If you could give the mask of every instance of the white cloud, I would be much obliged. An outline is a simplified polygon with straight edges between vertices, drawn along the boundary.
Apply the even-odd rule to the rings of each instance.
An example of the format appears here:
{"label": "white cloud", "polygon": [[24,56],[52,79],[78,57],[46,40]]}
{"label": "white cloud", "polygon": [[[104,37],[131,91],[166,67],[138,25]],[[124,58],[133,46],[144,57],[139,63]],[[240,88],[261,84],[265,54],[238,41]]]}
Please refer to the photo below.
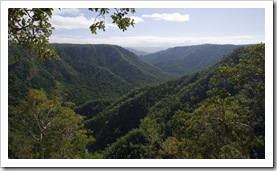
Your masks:
{"label": "white cloud", "polygon": [[145,20],[141,18],[136,16],[130,16],[131,19],[134,19],[135,24],[139,23],[144,21]]}
{"label": "white cloud", "polygon": [[53,15],[50,21],[55,29],[59,30],[64,29],[70,30],[75,29],[80,29],[84,28],[88,29],[90,25],[94,22],[94,18],[88,19],[83,16],[67,17],[57,15]]}
{"label": "white cloud", "polygon": [[[94,23],[95,19],[96,18],[86,18],[84,14],[79,10],[81,9],[73,8],[65,8],[61,9],[54,9],[52,17],[50,20],[51,23],[56,30],[60,30],[65,29],[65,30],[82,29],[88,29],[90,25]],[[117,28],[117,25],[110,22],[108,18],[105,22],[106,29],[115,28]],[[141,18],[136,16],[130,16],[130,18],[135,20],[135,23],[139,23],[145,21]]]}
{"label": "white cloud", "polygon": [[153,18],[155,20],[161,20],[175,22],[185,22],[190,20],[190,15],[187,14],[183,15],[179,13],[170,13],[172,14],[166,13],[160,14],[154,13],[156,14],[146,15],[142,15],[143,18]]}
{"label": "white cloud", "polygon": [[81,9],[73,8],[64,8],[60,9],[55,9],[54,8],[53,15],[66,16],[81,16],[83,15],[80,10]]}
{"label": "white cloud", "polygon": [[64,8],[62,9],[54,9],[54,11],[51,19],[50,20],[50,21],[55,29],[59,30],[64,29],[68,30],[77,29],[81,29],[85,28],[88,29],[90,25],[94,22],[94,18],[88,19],[84,16],[84,14],[79,10],[81,9],[73,8]]}
{"label": "white cloud", "polygon": [[[92,23],[93,24],[95,22],[95,18],[86,18],[84,14],[78,9],[72,8],[68,9],[60,9],[62,10],[56,9],[55,8],[51,19],[50,20],[51,23],[56,30],[60,30],[65,29],[65,30],[84,29],[88,29]],[[117,27],[115,24],[108,22],[108,20],[105,21],[106,29],[114,28],[118,28]]]}
{"label": "white cloud", "polygon": [[118,28],[118,26],[117,25],[112,23],[107,22],[105,23],[106,29],[114,28]]}

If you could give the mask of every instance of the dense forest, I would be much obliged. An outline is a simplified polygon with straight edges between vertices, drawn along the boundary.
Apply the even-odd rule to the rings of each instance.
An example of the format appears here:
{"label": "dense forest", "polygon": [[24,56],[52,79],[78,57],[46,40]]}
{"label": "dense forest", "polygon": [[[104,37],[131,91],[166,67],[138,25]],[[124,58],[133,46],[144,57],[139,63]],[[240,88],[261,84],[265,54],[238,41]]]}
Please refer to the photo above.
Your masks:
{"label": "dense forest", "polygon": [[[265,44],[260,44],[242,47],[230,45],[223,46],[213,45],[202,45],[202,50],[189,47],[178,47],[139,57],[133,53],[121,47],[112,45],[93,45],[52,44],[61,60],[38,61],[36,56],[18,46],[9,46],[9,158],[112,158],[125,159],[144,158],[148,159],[161,158],[183,159],[254,158],[265,158],[265,99],[265,80]],[[189,58],[195,65],[190,65],[190,69],[180,61],[178,67],[163,59],[171,59],[178,50],[187,52],[186,64]],[[145,62],[140,59],[148,56],[150,63]],[[175,56],[182,61],[181,56]],[[163,65],[156,65],[159,61]]]}
{"label": "dense forest", "polygon": [[[134,88],[152,83],[159,83],[169,79],[170,77],[164,72],[158,68],[142,61],[134,54],[118,46],[106,45],[84,45],[62,44],[53,44],[57,53],[61,58],[60,60],[38,61],[35,56],[29,55],[33,53],[28,52],[22,53],[22,49],[15,46],[9,47],[9,85],[9,103],[14,104],[25,95],[30,88],[37,89],[43,89],[48,93],[54,90],[57,82],[62,84],[66,99],[79,105],[91,100],[112,100],[119,97]],[[22,56],[20,60],[17,59]]]}
{"label": "dense forest", "polygon": [[142,60],[150,63],[166,72],[170,73],[173,75],[181,76],[187,74],[199,71],[213,65],[221,60],[223,56],[228,54],[232,52],[236,48],[244,46],[250,46],[248,45],[232,45],[226,44],[228,45],[208,44],[201,45],[184,46],[169,48],[169,49],[150,54],[139,56]]}

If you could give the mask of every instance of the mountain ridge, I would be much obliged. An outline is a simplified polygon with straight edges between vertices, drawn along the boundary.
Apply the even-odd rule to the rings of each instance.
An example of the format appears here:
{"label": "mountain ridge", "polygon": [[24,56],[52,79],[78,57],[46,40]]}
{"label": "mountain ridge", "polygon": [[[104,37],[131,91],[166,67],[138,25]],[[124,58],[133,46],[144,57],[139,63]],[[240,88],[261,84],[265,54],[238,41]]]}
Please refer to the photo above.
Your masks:
{"label": "mountain ridge", "polygon": [[[13,93],[17,92],[22,95],[27,92],[27,88],[42,88],[49,91],[54,89],[56,82],[61,82],[69,99],[79,103],[84,103],[89,100],[93,100],[105,97],[109,99],[113,99],[126,93],[133,88],[153,83],[158,83],[169,79],[169,76],[159,69],[152,65],[142,61],[133,53],[119,46],[111,45],[56,44],[51,44],[55,49],[60,58],[58,61],[37,61],[35,57],[29,54],[20,60],[15,59],[16,54],[21,54],[23,50],[18,47],[9,47],[9,85],[13,85],[16,79],[21,84],[10,86],[11,96],[18,97]],[[25,85],[26,87],[22,89],[20,85]]]}
{"label": "mountain ridge", "polygon": [[[95,143],[88,146],[89,151],[97,151],[103,153],[104,158],[168,158],[213,158],[215,154],[219,157],[221,152],[217,145],[218,142],[221,149],[225,149],[225,145],[229,148],[230,139],[228,139],[228,134],[223,136],[224,132],[224,128],[218,120],[212,121],[205,113],[207,104],[211,103],[211,117],[217,117],[213,114],[215,106],[213,103],[220,105],[217,98],[221,96],[210,96],[208,92],[215,90],[219,95],[221,91],[216,89],[223,85],[225,91],[229,92],[228,96],[232,99],[231,110],[236,110],[238,106],[233,108],[232,104],[236,102],[233,97],[240,99],[238,104],[242,103],[245,97],[241,96],[245,91],[236,90],[235,85],[224,86],[225,81],[216,83],[217,87],[213,87],[211,82],[223,67],[238,65],[245,54],[251,58],[248,49],[242,47],[236,49],[230,54],[224,57],[223,60],[210,67],[198,72],[194,73],[157,85],[134,89],[130,92],[112,103],[93,117],[86,121],[85,126],[93,131],[93,135],[96,139]],[[260,103],[255,125],[255,129],[260,142],[264,141],[263,126],[264,118],[263,103]],[[249,154],[252,158],[258,155],[259,159],[264,157],[264,144],[255,142],[258,147],[252,146]],[[203,141],[211,142],[209,136],[220,137],[215,144],[206,144],[208,148],[197,146],[199,138],[203,138]],[[240,158],[240,147],[236,146],[231,148],[237,148],[235,158]],[[209,150],[210,145],[215,145],[214,152]],[[226,144],[221,145],[221,138],[225,138]],[[190,148],[200,149],[199,152],[190,151]],[[188,149],[189,151],[179,151],[179,148]],[[197,115],[201,109],[202,114]],[[243,110],[249,109],[248,105]],[[232,124],[233,116],[230,115]],[[247,100],[256,100],[251,98]],[[259,67],[263,67],[259,63]],[[248,74],[248,70],[244,71]],[[205,151],[201,151],[202,147]]]}
{"label": "mountain ridge", "polygon": [[152,64],[157,67],[168,73],[174,74],[178,76],[181,76],[185,74],[188,74],[199,71],[210,66],[221,60],[225,54],[231,53],[234,49],[238,47],[248,46],[250,45],[237,45],[227,44],[223,45],[215,44],[200,44],[202,45],[180,46],[173,47],[154,53],[148,55],[140,56],[141,59]]}

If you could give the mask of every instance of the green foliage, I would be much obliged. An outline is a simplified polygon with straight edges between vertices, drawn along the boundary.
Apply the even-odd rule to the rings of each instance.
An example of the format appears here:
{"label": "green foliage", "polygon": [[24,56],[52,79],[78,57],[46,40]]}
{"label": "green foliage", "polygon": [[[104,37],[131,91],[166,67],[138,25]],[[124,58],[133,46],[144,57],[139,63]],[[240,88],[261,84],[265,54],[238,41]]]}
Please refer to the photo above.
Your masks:
{"label": "green foliage", "polygon": [[[228,55],[236,46],[226,45],[227,46],[208,45],[174,48],[143,57],[164,70],[176,74],[192,73],[208,66],[215,65],[207,69],[161,84],[151,85],[147,84],[161,82],[170,78],[167,74],[157,68],[142,61],[134,54],[118,46],[106,45],[90,45],[48,44],[48,39],[54,29],[49,22],[53,9],[49,8],[16,9],[10,8],[9,13],[9,153],[9,158],[118,158],[122,159],[141,158],[187,158],[191,159],[206,158],[214,159],[223,158],[265,158],[265,152],[265,64],[265,44],[260,44],[236,49]],[[113,21],[123,32],[135,22],[126,16],[136,11],[132,8],[114,8],[115,12],[111,16]],[[111,9],[105,8],[89,8],[90,11],[98,13],[95,21],[90,27],[92,33],[96,34],[98,29],[105,31],[105,15],[109,14]],[[57,59],[60,55],[59,61],[43,61],[49,59]],[[28,57],[17,60],[25,55]],[[215,64],[221,57],[221,61]]]}
{"label": "green foliage", "polygon": [[83,104],[90,100],[99,100],[103,99],[108,100],[113,100],[126,93],[134,87],[146,85],[152,83],[162,82],[168,78],[168,76],[158,69],[138,59],[138,57],[132,53],[118,46],[106,45],[82,45],[60,44],[53,44],[60,57],[60,61],[44,61],[44,62],[35,60],[37,56],[30,54],[25,58],[18,60],[15,59],[17,53],[20,53],[23,49],[18,46],[9,46],[9,104],[14,105],[24,96],[30,88],[38,89],[42,88],[48,93],[54,89],[56,82],[60,82],[63,86],[66,100],[71,101],[79,105]]}
{"label": "green foliage", "polygon": [[[114,13],[111,15],[110,16],[113,21],[118,27],[119,29],[123,31],[123,32],[127,30],[128,27],[133,26],[134,28],[134,19],[132,19],[128,17],[126,17],[129,13],[133,14],[136,12],[134,8],[114,8]],[[97,30],[101,30],[105,31],[106,26],[104,21],[97,21],[99,22],[94,22],[90,27],[91,33],[93,34],[97,34]],[[95,12],[99,12],[99,13],[95,20],[101,17],[105,20],[105,15],[110,13],[110,9],[108,8],[89,8],[90,11]]]}
{"label": "green foliage", "polygon": [[[49,37],[51,36],[54,29],[51,24],[49,20],[52,16],[53,8],[9,8],[8,13],[8,35],[9,45],[19,45],[23,47],[27,53],[34,52],[38,59],[44,61],[50,59],[59,59],[58,55],[53,47],[49,45]],[[130,13],[135,13],[135,8],[114,8],[115,12],[110,16],[113,21],[118,27],[121,31],[126,31],[128,27],[133,26],[134,28],[134,20],[126,16]],[[109,14],[110,9],[106,8],[89,8],[90,11],[94,12],[99,13],[94,22],[89,28],[90,28],[92,34],[96,34],[97,30],[101,30],[105,31],[105,21],[100,21],[96,20],[101,16],[105,19],[105,15]],[[17,54],[20,59],[21,54]]]}
{"label": "green foliage", "polygon": [[149,55],[140,56],[141,59],[146,61],[169,73],[173,74],[177,76],[181,76],[185,74],[188,74],[202,70],[217,63],[222,59],[224,55],[231,53],[235,49],[241,46],[235,45],[224,45],[204,44],[206,45],[187,46],[170,48],[166,50],[157,52]]}
{"label": "green foliage", "polygon": [[[236,49],[215,65],[202,71],[160,84],[136,88],[118,99],[111,102],[103,92],[111,91],[104,88],[101,99],[89,101],[76,107],[74,111],[88,117],[84,125],[87,130],[92,130],[89,134],[96,138],[96,142],[87,146],[88,152],[81,155],[90,158],[188,158],[192,159],[201,158],[210,159],[227,158],[265,158],[265,152],[264,91],[264,43],[249,47]],[[65,57],[58,64],[48,63],[44,65],[52,69],[50,73],[61,81],[69,96],[84,96],[93,89],[89,86],[83,87],[85,85],[103,86],[105,82],[101,82],[104,73],[113,73],[118,78],[133,85],[146,85],[147,75],[159,73],[159,70],[151,68],[146,71],[148,65],[140,61],[131,53],[116,46],[90,46],[86,45],[77,47],[70,45],[55,45],[57,52]],[[15,131],[24,129],[10,129],[10,141],[14,144],[18,143],[17,135],[23,140],[26,147],[21,150],[12,146],[19,153],[16,155],[28,155],[33,149],[33,145],[36,141]],[[14,74],[8,79],[34,78],[37,73],[36,65],[26,63],[26,71]],[[66,146],[59,149],[68,149],[70,155],[72,147],[65,137],[65,142],[61,142]],[[10,69],[19,68],[22,64],[11,61]],[[9,122],[10,128],[18,128],[17,122]],[[61,103],[63,107],[69,108],[75,106],[70,103]],[[132,73],[132,77],[122,70],[125,66]],[[94,84],[88,77],[95,77],[99,84]],[[32,158],[39,158],[41,153],[37,152]],[[9,111],[15,111],[13,105],[9,105]],[[17,84],[16,89],[20,90],[22,84]],[[107,74],[107,81],[114,78]],[[11,157],[14,151],[9,150]],[[28,81],[21,82],[28,85]],[[113,90],[119,91],[117,86]],[[67,118],[61,117],[58,121]],[[38,96],[43,99],[48,97]],[[80,98],[75,98],[78,103]],[[77,144],[82,143],[75,140]],[[52,87],[59,87],[58,84]],[[82,76],[84,80],[78,78]]]}
{"label": "green foliage", "polygon": [[[251,47],[237,49],[216,65],[201,72],[185,76],[181,78],[162,84],[150,87],[137,89],[125,96],[115,102],[86,123],[86,128],[91,128],[99,141],[95,143],[98,146],[90,146],[89,149],[104,151],[105,158],[209,158],[213,159],[222,158],[264,158],[264,88],[264,44],[259,44]],[[140,137],[138,141],[133,142],[130,138],[136,135]],[[244,79],[238,82],[237,76]],[[253,70],[253,64],[257,69]],[[135,134],[132,130],[136,129]]]}
{"label": "green foliage", "polygon": [[89,101],[84,104],[79,106],[74,109],[75,112],[86,117],[86,119],[89,119],[101,112],[101,111],[111,104],[111,102],[106,100],[101,100],[97,101]]}
{"label": "green foliage", "polygon": [[28,50],[33,49],[39,60],[55,59],[59,59],[58,55],[55,52],[54,48],[49,46],[48,42],[54,28],[52,26],[49,20],[51,18],[53,9],[51,8],[30,8],[32,9],[24,8],[9,8],[8,13],[9,20],[8,21],[8,36],[9,44],[13,44],[20,45]]}
{"label": "green foliage", "polygon": [[177,158],[181,157],[179,153],[179,149],[180,143],[175,137],[168,137],[162,144],[162,148],[165,154],[163,154],[164,158],[175,159],[173,158],[179,159]]}
{"label": "green foliage", "polygon": [[117,101],[116,101],[106,108],[96,116],[86,121],[85,127],[93,131],[93,136],[98,140],[88,148],[90,151],[101,150],[108,144],[114,142],[118,137],[122,136],[132,129],[138,126],[141,118],[144,118],[147,112],[147,108],[144,106],[146,103],[144,98],[138,98],[143,96],[144,92],[138,93],[138,89],[135,89]]}
{"label": "green foliage", "polygon": [[[42,90],[31,89],[25,99],[20,102],[16,107],[9,110],[9,158],[83,158],[87,157],[86,145],[94,141],[94,138],[86,136],[87,132],[83,127],[84,117],[78,115],[70,108],[63,105],[60,97],[56,96],[52,99],[48,99],[44,91]],[[20,148],[18,147],[20,143]]]}
{"label": "green foliage", "polygon": [[140,144],[143,142],[144,142],[144,138],[141,132],[137,129],[133,129],[125,136],[120,138],[114,143],[105,150],[104,154],[104,158],[113,159],[136,159],[145,158],[144,156],[147,152],[145,148]]}
{"label": "green foliage", "polygon": [[258,141],[262,141],[256,136],[255,129],[256,125],[260,122],[264,122],[264,117],[259,114],[259,108],[264,108],[265,86],[264,87],[265,72],[265,68],[264,64],[265,60],[265,44],[258,44],[252,47],[245,48],[245,53],[240,54],[242,57],[239,61],[239,63],[233,66],[224,66],[219,68],[219,74],[214,76],[214,77],[211,81],[212,86],[215,84],[214,80],[224,86],[224,85],[228,84],[239,90],[237,95],[231,96],[229,92],[224,87],[220,87],[221,91],[210,91],[211,96],[212,95],[211,99],[216,99],[222,103],[214,101],[213,104],[221,104],[221,106],[215,107],[221,111],[218,117],[222,124],[224,124],[227,130],[225,130],[226,134],[231,138],[233,142],[237,142],[241,149],[241,158],[250,158],[249,150],[250,146]]}

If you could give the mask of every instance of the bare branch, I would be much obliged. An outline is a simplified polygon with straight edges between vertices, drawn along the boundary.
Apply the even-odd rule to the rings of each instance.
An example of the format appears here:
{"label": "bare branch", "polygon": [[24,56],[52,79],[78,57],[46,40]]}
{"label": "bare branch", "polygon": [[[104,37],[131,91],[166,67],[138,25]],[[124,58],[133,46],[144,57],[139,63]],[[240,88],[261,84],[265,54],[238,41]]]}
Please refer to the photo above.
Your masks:
{"label": "bare branch", "polygon": [[35,140],[40,141],[40,139],[35,136],[32,131],[29,130],[29,132]]}

